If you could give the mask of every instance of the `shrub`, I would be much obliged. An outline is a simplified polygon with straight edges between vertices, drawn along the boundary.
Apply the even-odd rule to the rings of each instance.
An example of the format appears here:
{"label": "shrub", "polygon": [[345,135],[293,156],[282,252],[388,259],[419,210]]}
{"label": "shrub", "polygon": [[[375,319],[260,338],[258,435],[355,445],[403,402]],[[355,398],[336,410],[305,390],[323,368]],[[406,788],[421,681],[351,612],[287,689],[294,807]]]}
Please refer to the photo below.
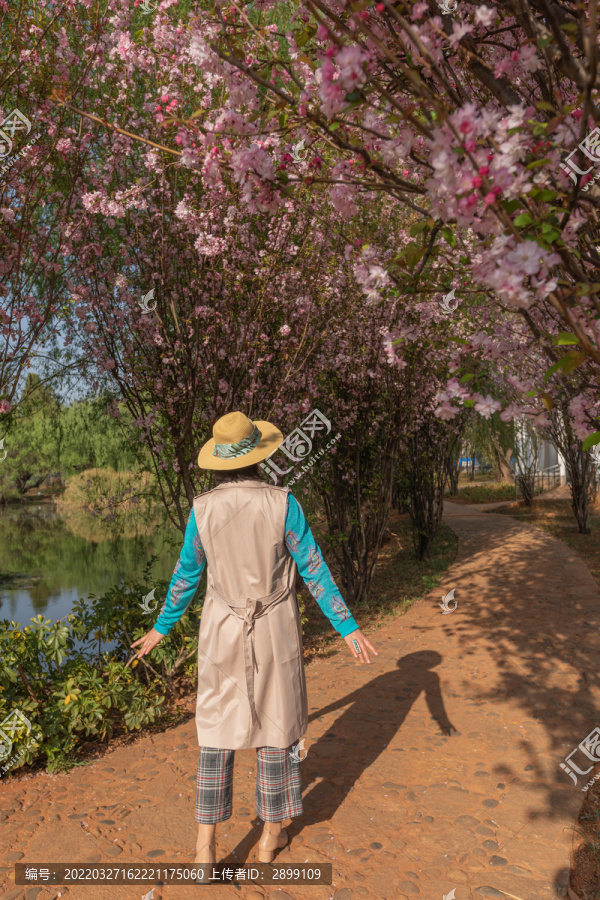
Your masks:
{"label": "shrub", "polygon": [[69,478],[64,492],[56,502],[60,512],[74,507],[91,510],[97,514],[106,517],[115,516],[117,512],[139,511],[144,501],[147,506],[153,500],[152,491],[156,483],[151,473],[117,472],[110,468],[91,468],[83,471]]}
{"label": "shrub", "polygon": [[483,503],[515,500],[515,488],[514,484],[501,484],[479,485],[473,484],[466,487],[460,488],[456,496],[451,496],[447,491],[445,496],[452,500],[453,502],[460,501],[467,503]]}
{"label": "shrub", "polygon": [[[5,719],[18,709],[32,724],[31,732],[20,722],[9,736],[13,745],[0,761],[0,772],[15,769],[44,757],[49,772],[67,766],[75,748],[91,737],[106,742],[117,729],[127,732],[138,730],[166,716],[165,699],[175,694],[177,680],[192,673],[196,665],[200,607],[193,602],[187,612],[147,659],[133,660],[130,644],[149,630],[156,617],[143,613],[140,603],[151,587],[164,598],[168,587],[167,582],[150,582],[149,571],[154,562],[154,557],[147,563],[143,584],[128,582],[112,589],[102,596],[77,600],[73,612],[58,622],[38,616],[25,627],[5,619],[0,622],[0,731]],[[102,642],[113,644],[112,649],[102,650]]]}

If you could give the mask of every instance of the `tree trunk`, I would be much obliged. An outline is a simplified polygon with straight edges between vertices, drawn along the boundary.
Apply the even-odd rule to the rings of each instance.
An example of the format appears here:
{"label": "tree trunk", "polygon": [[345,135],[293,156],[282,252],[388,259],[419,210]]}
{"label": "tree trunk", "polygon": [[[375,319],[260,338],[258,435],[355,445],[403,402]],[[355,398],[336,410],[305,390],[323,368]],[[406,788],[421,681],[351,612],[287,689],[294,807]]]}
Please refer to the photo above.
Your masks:
{"label": "tree trunk", "polygon": [[571,505],[581,534],[590,534],[588,523],[590,502],[595,494],[597,486],[596,462],[590,451],[583,451],[581,441],[576,438],[573,431],[567,400],[563,400],[558,408],[553,409],[549,416],[551,424],[548,431],[555,445],[559,450],[564,460],[570,485],[571,495]]}
{"label": "tree trunk", "polygon": [[33,473],[29,472],[25,472],[18,475],[15,480],[19,494],[23,495],[28,491],[39,487],[48,475],[48,472],[34,480],[31,484],[27,484]]}
{"label": "tree trunk", "polygon": [[588,523],[590,501],[594,493],[595,471],[590,453],[583,451],[580,445],[576,449],[571,447],[566,458],[566,462],[571,484],[571,505],[581,534],[590,534],[590,529]]}
{"label": "tree trunk", "polygon": [[447,464],[447,468],[448,486],[450,495],[454,497],[458,494],[459,464],[459,462],[454,452],[448,459]]}
{"label": "tree trunk", "polygon": [[442,519],[444,491],[448,470],[449,459],[453,457],[459,430],[464,424],[459,421],[453,426],[431,416],[421,426],[407,441],[405,448],[403,480],[409,500],[413,531],[413,543],[417,559],[421,560],[427,556]]}
{"label": "tree trunk", "polygon": [[353,486],[349,486],[338,469],[336,456],[332,458],[333,477],[315,484],[322,496],[329,529],[328,545],[340,565],[342,583],[351,606],[366,601],[387,525],[391,503],[397,457],[398,440],[392,424],[383,445],[375,448],[368,447],[366,442],[356,448],[355,470],[356,474]]}
{"label": "tree trunk", "polygon": [[526,507],[531,507],[533,503],[535,492],[535,475],[530,472],[526,472],[528,473],[516,475],[515,482],[520,490]]}
{"label": "tree trunk", "polygon": [[513,481],[510,461],[513,454],[513,450],[512,448],[506,451],[499,451],[498,456],[498,461],[501,472],[501,481],[505,483],[512,483]]}
{"label": "tree trunk", "polygon": [[32,472],[25,472],[17,475],[15,479],[15,483],[18,491],[21,495],[25,494],[27,487],[27,482],[31,476]]}
{"label": "tree trunk", "polygon": [[417,559],[421,560],[428,556],[433,539],[439,527],[443,512],[443,472],[433,470],[418,482],[414,484],[411,497],[411,515],[413,523],[413,543]]}
{"label": "tree trunk", "polygon": [[510,464],[510,460],[513,452],[512,448],[505,451],[502,447],[497,435],[492,431],[490,435],[494,459],[493,463],[497,482],[512,483],[512,478]]}

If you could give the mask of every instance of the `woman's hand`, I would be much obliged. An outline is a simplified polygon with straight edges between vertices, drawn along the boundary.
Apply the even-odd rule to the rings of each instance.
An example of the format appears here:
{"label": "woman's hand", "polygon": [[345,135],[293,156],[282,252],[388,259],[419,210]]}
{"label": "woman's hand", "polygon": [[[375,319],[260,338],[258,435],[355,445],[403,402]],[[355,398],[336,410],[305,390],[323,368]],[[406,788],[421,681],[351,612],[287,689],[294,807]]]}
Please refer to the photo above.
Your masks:
{"label": "woman's hand", "polygon": [[138,653],[136,655],[137,658],[141,658],[151,652],[154,648],[165,636],[152,628],[145,636],[132,643],[131,647],[135,647],[141,644],[142,646]]}
{"label": "woman's hand", "polygon": [[[362,632],[358,629],[343,638],[352,652],[355,658],[359,659],[361,663],[370,663],[370,660],[368,650],[371,650],[376,656],[378,653],[374,647]],[[362,651],[361,654],[357,652],[353,644],[353,640],[357,641]]]}

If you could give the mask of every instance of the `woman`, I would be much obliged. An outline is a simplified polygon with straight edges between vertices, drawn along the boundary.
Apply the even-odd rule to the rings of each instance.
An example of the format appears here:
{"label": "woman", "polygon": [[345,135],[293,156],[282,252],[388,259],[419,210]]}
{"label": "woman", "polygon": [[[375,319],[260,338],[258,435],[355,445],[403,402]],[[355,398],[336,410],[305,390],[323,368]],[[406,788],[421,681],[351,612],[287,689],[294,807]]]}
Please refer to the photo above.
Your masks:
{"label": "woman", "polygon": [[265,483],[260,476],[258,464],[276,450],[283,439],[282,432],[266,421],[253,422],[239,411],[222,416],[214,425],[213,436],[201,449],[198,459],[199,467],[216,471],[217,487],[194,498],[181,555],[177,562],[164,606],[154,628],[135,643],[140,658],[150,653],[185,612],[195,593],[203,568],[208,563],[207,586],[199,633],[196,722],[200,754],[197,779],[196,820],[199,824],[195,863],[216,863],[215,824],[231,818],[234,750],[257,747],[256,811],[265,824],[259,847],[259,861],[271,863],[275,851],[288,843],[282,820],[302,814],[298,741],[307,730],[308,710],[302,650],[302,632],[295,590],[296,566],[326,617],[344,638],[354,656],[369,664],[369,651],[378,653],[360,630],[341,597],[301,510],[289,489]]}

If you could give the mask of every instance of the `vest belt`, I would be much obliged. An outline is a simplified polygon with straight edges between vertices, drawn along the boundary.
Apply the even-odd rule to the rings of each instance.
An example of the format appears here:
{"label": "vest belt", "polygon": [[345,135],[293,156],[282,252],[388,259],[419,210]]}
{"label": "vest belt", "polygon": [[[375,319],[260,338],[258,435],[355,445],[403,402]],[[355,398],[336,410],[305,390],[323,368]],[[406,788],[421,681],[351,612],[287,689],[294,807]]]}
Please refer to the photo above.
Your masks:
{"label": "vest belt", "polygon": [[280,602],[289,596],[290,590],[288,586],[284,586],[264,597],[259,598],[231,599],[220,593],[213,585],[206,591],[221,601],[227,606],[230,613],[243,620],[244,653],[247,694],[249,700],[252,722],[253,726],[257,720],[254,693],[254,672],[256,665],[254,642],[254,620],[268,613]]}

